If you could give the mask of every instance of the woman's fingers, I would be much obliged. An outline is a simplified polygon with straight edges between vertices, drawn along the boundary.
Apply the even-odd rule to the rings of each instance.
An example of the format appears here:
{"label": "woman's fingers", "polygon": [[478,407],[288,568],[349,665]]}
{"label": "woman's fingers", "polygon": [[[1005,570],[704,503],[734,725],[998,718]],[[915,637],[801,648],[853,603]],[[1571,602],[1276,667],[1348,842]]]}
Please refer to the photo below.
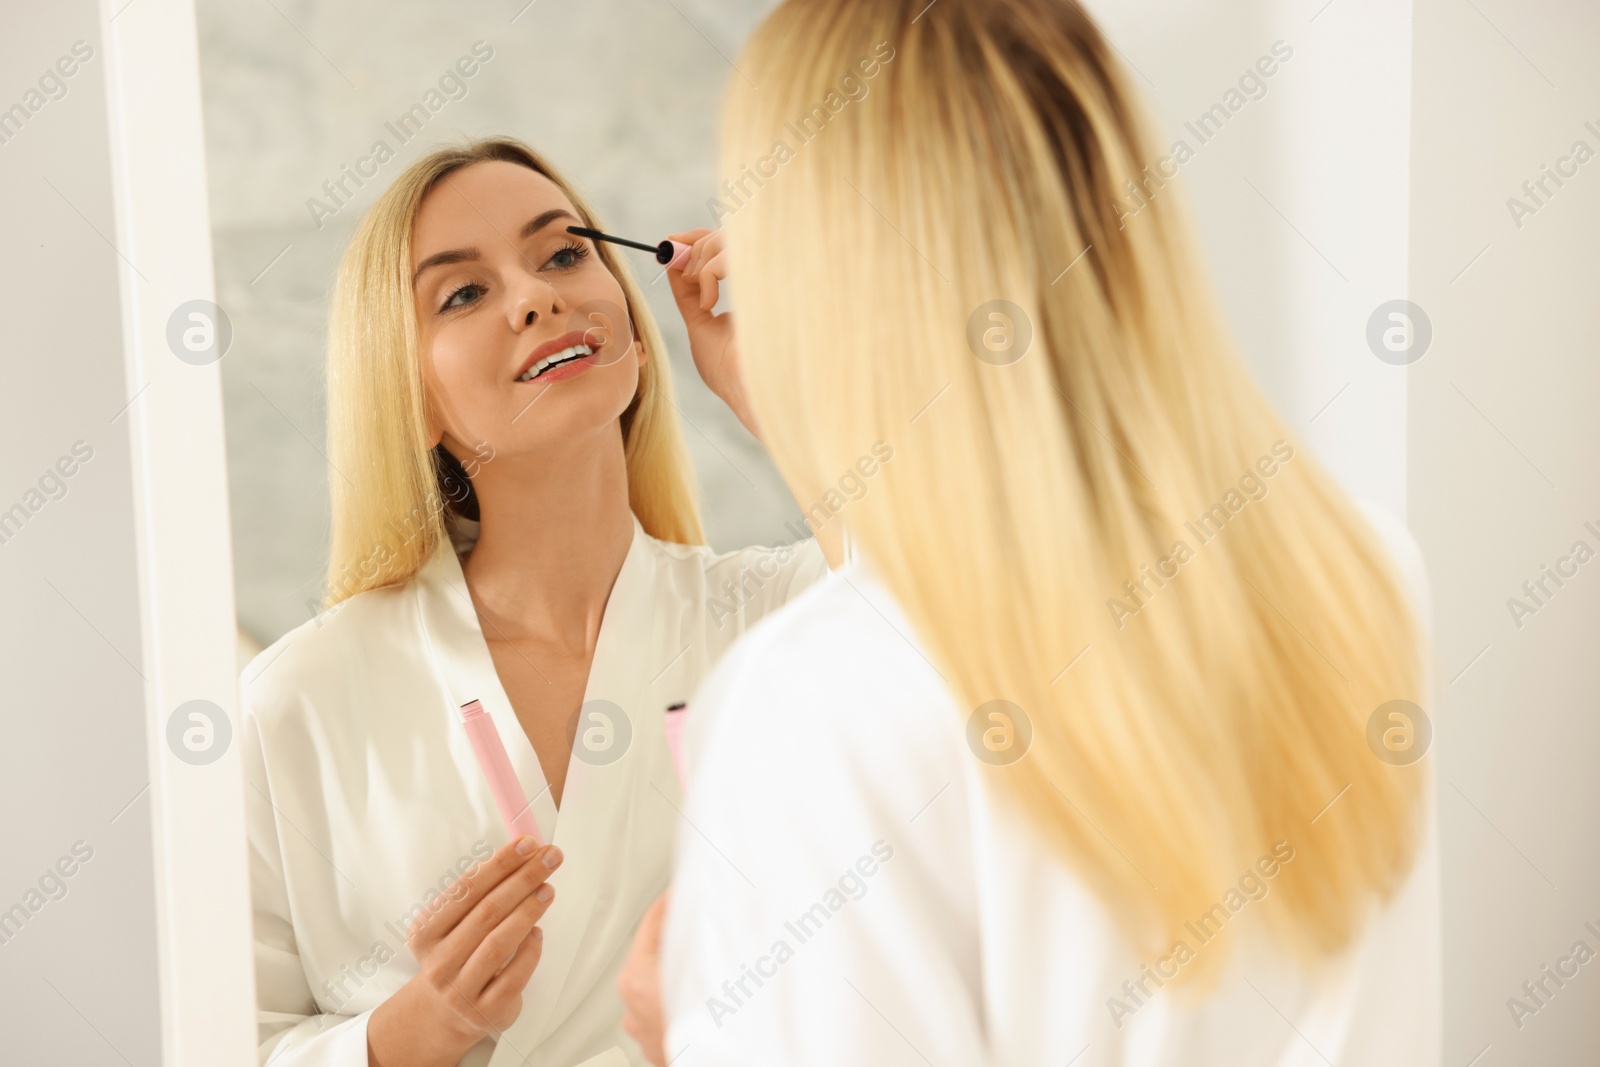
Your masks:
{"label": "woman's fingers", "polygon": [[698,310],[708,312],[716,306],[720,292],[720,280],[726,277],[728,263],[725,251],[725,235],[719,231],[709,231],[695,241],[682,273],[683,277],[698,287]]}
{"label": "woman's fingers", "polygon": [[699,267],[698,277],[702,292],[701,307],[708,311],[715,307],[720,295],[720,281],[728,276],[728,257],[726,252],[720,249]]}
{"label": "woman's fingers", "polygon": [[537,844],[531,837],[525,837],[501,847],[487,861],[472,868],[422,914],[411,922],[406,935],[414,954],[444,940],[477,905],[510,875],[524,866],[531,856],[517,850],[526,843],[536,848]]}
{"label": "woman's fingers", "polygon": [[667,275],[674,299],[690,333],[691,344],[695,343],[695,333],[710,316],[700,307],[701,292],[699,284],[695,279],[683,272],[668,271]]}
{"label": "woman's fingers", "polygon": [[690,245],[691,251],[680,274],[690,279],[698,279],[706,264],[721,255],[725,247],[726,236],[723,231],[700,228],[671,235],[670,239]]}
{"label": "woman's fingers", "polygon": [[725,248],[719,248],[712,251],[711,255],[698,268],[699,277],[703,284],[707,279],[716,280],[727,278],[729,258]]}
{"label": "woman's fingers", "polygon": [[725,243],[725,235],[720,231],[708,231],[693,243],[691,254],[685,268],[685,272],[695,277],[699,276],[705,264],[711,259],[722,253]]}
{"label": "woman's fingers", "polygon": [[[511,875],[505,878],[480,900],[438,947],[442,965],[449,970],[463,969],[479,947],[506,918],[519,908],[536,899],[534,895],[559,865],[562,857],[559,849],[549,846],[539,850]],[[510,952],[514,941],[504,947],[504,954]]]}
{"label": "woman's fingers", "polygon": [[522,993],[542,958],[543,930],[535,925],[526,935],[508,964],[489,983],[478,997],[479,1010],[493,1021],[497,1028],[504,1030],[520,1013]]}
{"label": "woman's fingers", "polygon": [[715,277],[703,271],[699,276],[700,288],[700,294],[699,305],[701,310],[709,312],[715,307],[719,296],[719,280]]}
{"label": "woman's fingers", "polygon": [[704,236],[715,231],[703,227],[670,234],[668,238],[683,244],[693,245]]}
{"label": "woman's fingers", "polygon": [[661,931],[668,895],[663,893],[647,910],[635,934],[628,958],[619,974],[617,985],[625,1010],[623,1023],[625,1031],[635,1040],[651,1063],[663,1063],[665,1059],[663,1045],[664,1024],[660,993],[659,958]]}
{"label": "woman's fingers", "polygon": [[554,895],[553,887],[544,885],[524,899],[489,931],[461,967],[456,984],[465,995],[477,996],[514,961],[514,956],[543,917]]}

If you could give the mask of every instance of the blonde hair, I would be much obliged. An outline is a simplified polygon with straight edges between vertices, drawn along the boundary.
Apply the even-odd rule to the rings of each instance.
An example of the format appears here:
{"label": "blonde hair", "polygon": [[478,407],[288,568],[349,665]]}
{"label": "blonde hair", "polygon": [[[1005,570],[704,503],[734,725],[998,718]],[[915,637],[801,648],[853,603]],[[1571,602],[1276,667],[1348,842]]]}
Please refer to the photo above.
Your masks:
{"label": "blonde hair", "polygon": [[[1032,726],[1031,748],[998,773],[1027,818],[1106,904],[1141,951],[1167,950],[1279,841],[1293,851],[1257,910],[1307,966],[1352,943],[1371,905],[1397,889],[1416,852],[1423,770],[1383,763],[1365,741],[1368,716],[1389,699],[1420,699],[1425,657],[1397,575],[1364,519],[1276,419],[1234,353],[1201,270],[1175,189],[1160,190],[1134,218],[1118,205],[1122,185],[1160,155],[1109,48],[1083,11],[1060,0],[944,0],[918,17],[927,0],[787,0],[755,32],[738,64],[761,89],[730,79],[721,164],[726,175],[758,157],[760,181],[729,219],[746,387],[778,468],[801,491],[830,483],[875,439],[894,447],[894,461],[845,519],[853,541],[905,611],[966,716],[993,699],[1014,703]],[[796,144],[798,118],[821,131]]]}
{"label": "blonde hair", "polygon": [[[561,188],[587,226],[596,226],[595,215],[578,193],[545,161],[525,145],[510,139],[487,139],[435,151],[405,170],[367,212],[344,254],[331,302],[327,370],[328,434],[333,532],[324,598],[328,607],[363,591],[410,581],[447,533],[444,516],[448,496],[441,483],[461,474],[442,468],[429,441],[412,284],[412,231],[421,200],[446,175],[476,163],[501,160],[530,168]],[[703,540],[686,449],[676,419],[666,347],[635,279],[607,244],[595,244],[601,260],[621,285],[634,329],[648,349],[635,397],[621,417],[631,508],[648,534],[663,540],[697,544]]]}

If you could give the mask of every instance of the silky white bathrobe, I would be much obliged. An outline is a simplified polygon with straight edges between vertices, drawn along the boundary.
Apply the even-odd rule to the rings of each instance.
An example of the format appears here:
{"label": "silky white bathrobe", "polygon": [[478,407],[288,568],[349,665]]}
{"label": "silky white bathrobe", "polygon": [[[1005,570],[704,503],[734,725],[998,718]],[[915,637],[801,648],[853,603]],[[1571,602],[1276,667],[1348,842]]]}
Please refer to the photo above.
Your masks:
{"label": "silky white bathrobe", "polygon": [[[1433,1067],[1439,1063],[1439,908],[1434,823],[1410,881],[1330,973],[1307,980],[1251,935],[1250,912],[1294,854],[1292,839],[1217,890],[1217,911],[1203,918],[1190,948],[1197,955],[1226,923],[1239,950],[1220,985],[1194,1004],[1149,976],[1148,963],[1174,976],[1188,959],[1141,960],[1086,884],[1070,872],[995,789],[996,778],[966,743],[965,721],[891,594],[873,576],[870,559],[856,558],[752,630],[710,675],[687,722],[687,819],[697,831],[679,835],[675,878],[664,933],[662,975],[669,1028],[665,1051],[674,1067]],[[1423,620],[1428,612],[1421,560],[1403,525],[1372,515],[1414,591]]]}
{"label": "silky white bathrobe", "polygon": [[452,545],[444,544],[405,587],[363,593],[291,632],[254,660],[242,677],[242,729],[262,1063],[366,1067],[369,1013],[418,971],[403,938],[408,918],[468,868],[510,839],[458,718],[460,705],[477,698],[492,717],[546,839],[562,849],[566,860],[550,879],[558,892],[543,921],[543,953],[518,1018],[496,1044],[486,1038],[460,1062],[473,1065],[641,1064],[637,1049],[623,1032],[615,979],[640,916],[666,885],[682,799],[661,724],[667,705],[688,700],[711,664],[745,628],[827,572],[816,542],[724,554],[655,540],[635,520],[633,540],[607,602],[585,693],[584,711],[558,815],[538,761],[498,679]]}

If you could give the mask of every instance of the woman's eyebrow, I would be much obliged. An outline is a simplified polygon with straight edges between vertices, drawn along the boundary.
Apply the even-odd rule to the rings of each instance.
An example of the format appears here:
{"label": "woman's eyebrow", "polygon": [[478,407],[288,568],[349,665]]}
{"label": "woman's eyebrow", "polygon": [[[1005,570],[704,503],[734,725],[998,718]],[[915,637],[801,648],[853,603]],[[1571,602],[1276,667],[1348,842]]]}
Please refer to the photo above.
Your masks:
{"label": "woman's eyebrow", "polygon": [[[461,249],[448,250],[429,256],[420,263],[413,277],[413,286],[425,270],[433,267],[471,261],[481,258],[481,254],[478,249],[470,247]],[[577,223],[583,222],[567,210],[558,208],[544,212],[532,219],[523,226],[519,234],[519,239],[524,239],[538,232],[557,219],[565,218]]]}
{"label": "woman's eyebrow", "polygon": [[567,218],[576,223],[582,224],[582,220],[576,218],[572,213],[562,209],[552,209],[537,216],[524,225],[519,236],[524,239],[532,235],[559,218]]}
{"label": "woman's eyebrow", "polygon": [[481,253],[475,248],[467,248],[440,252],[426,258],[419,265],[413,277],[413,287],[424,272],[433,267],[463,262],[473,261],[481,258]]}

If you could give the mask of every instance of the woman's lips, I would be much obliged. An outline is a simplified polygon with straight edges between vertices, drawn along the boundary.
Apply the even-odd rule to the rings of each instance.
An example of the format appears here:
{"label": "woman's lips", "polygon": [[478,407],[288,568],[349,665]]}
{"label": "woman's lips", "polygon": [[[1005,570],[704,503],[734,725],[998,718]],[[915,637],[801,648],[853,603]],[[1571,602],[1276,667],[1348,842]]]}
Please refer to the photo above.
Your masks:
{"label": "woman's lips", "polygon": [[595,361],[598,353],[580,357],[550,368],[524,384],[540,384],[568,379],[584,373],[595,365]]}
{"label": "woman's lips", "polygon": [[[588,336],[597,331],[572,331],[540,345],[524,360],[514,379],[519,384],[551,380],[573,376],[594,365],[601,347],[596,338]],[[570,355],[558,365],[548,366],[535,377],[526,377],[532,370],[553,357],[559,357],[570,350],[580,348],[589,350]]]}

